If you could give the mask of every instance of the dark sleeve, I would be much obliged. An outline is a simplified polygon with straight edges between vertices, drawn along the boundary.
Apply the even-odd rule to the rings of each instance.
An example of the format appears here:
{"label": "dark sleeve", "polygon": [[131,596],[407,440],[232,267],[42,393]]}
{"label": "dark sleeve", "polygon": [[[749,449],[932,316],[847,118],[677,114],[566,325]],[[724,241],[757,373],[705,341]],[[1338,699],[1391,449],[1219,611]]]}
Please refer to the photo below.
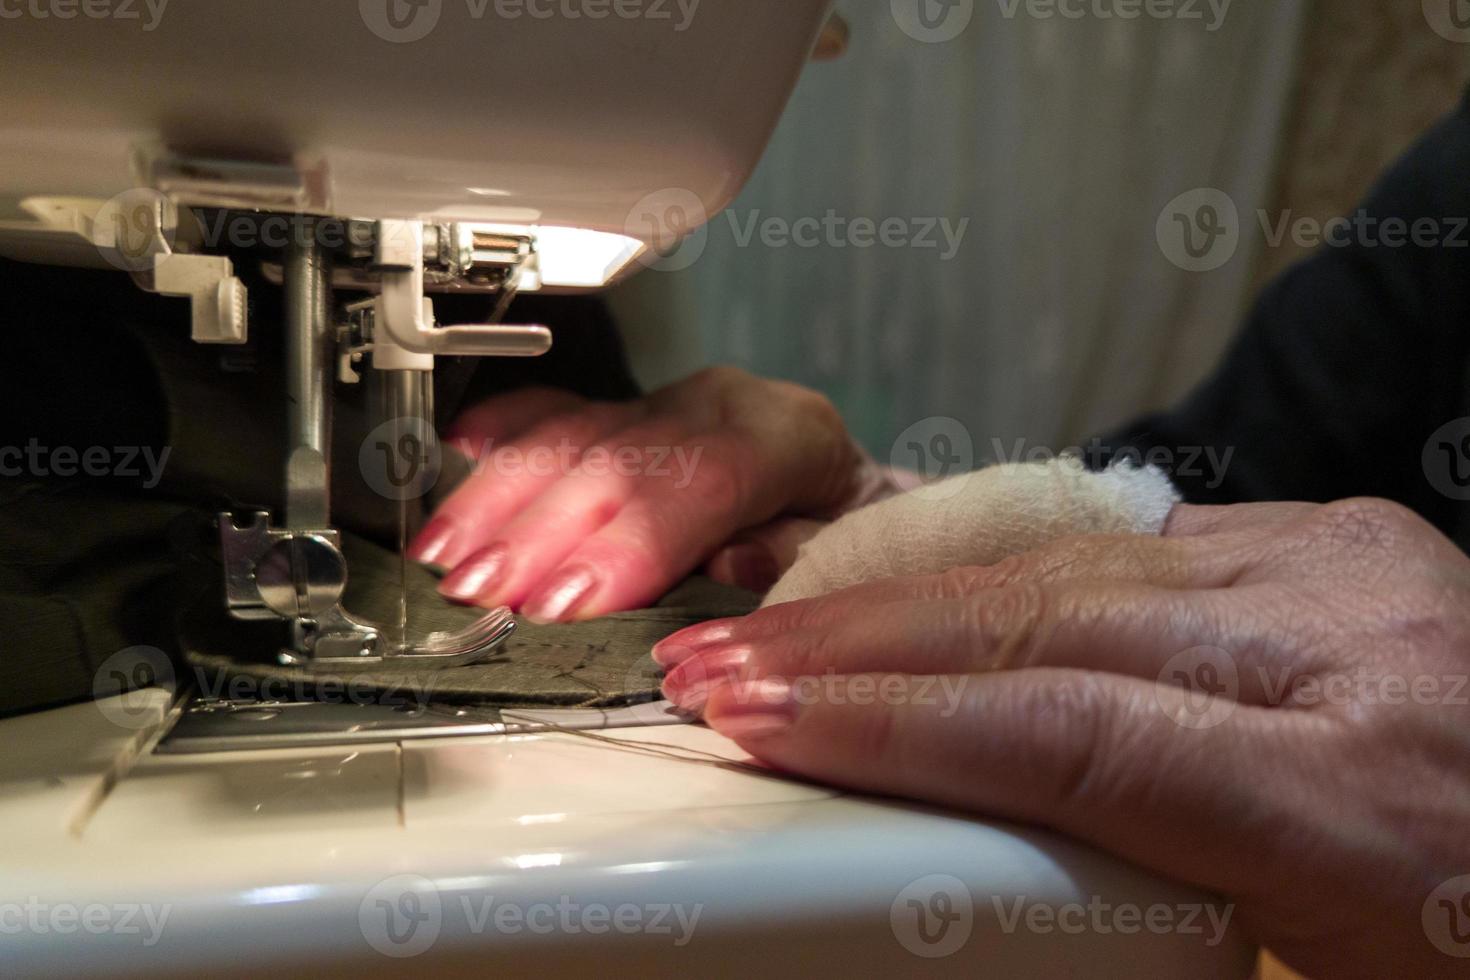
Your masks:
{"label": "dark sleeve", "polygon": [[[1382,180],[1351,220],[1349,232],[1276,280],[1264,292],[1218,371],[1175,410],[1141,420],[1102,441],[1113,458],[1122,452],[1168,460],[1187,499],[1197,503],[1297,500],[1320,502],[1365,495],[1399,500],[1451,534],[1460,504],[1433,489],[1421,458],[1428,438],[1443,425],[1470,413],[1466,398],[1470,342],[1470,111],[1463,107],[1424,137]],[[1262,233],[1252,215],[1243,233]]]}

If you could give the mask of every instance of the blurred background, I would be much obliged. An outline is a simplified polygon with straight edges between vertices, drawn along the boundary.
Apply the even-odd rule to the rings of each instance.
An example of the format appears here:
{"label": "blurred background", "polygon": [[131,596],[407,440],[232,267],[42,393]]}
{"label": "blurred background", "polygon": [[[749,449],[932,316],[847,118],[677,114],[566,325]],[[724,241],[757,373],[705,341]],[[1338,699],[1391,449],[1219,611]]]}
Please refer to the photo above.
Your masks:
{"label": "blurred background", "polygon": [[809,68],[747,192],[661,270],[644,271],[616,293],[615,302],[644,385],[660,386],[708,363],[728,363],[823,390],[876,457],[911,466],[899,434],[921,420],[952,416],[973,439],[974,463],[995,462],[1021,445],[1059,450],[1181,397],[1215,364],[1261,283],[1308,251],[1296,230],[1351,211],[1382,168],[1459,99],[1470,72],[1470,30],[1456,0],[1177,0],[1159,5],[1170,17],[1108,17],[1128,4],[1005,0],[849,0],[838,5],[852,29],[845,58]]}

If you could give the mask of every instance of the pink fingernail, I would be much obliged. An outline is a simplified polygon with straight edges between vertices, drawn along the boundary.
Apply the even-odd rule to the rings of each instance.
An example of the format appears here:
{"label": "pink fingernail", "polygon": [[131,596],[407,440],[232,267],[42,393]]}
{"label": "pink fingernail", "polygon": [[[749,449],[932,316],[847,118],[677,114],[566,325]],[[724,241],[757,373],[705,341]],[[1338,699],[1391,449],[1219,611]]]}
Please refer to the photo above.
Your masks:
{"label": "pink fingernail", "polygon": [[726,685],[712,692],[704,711],[704,718],[711,728],[729,738],[739,741],[764,739],[777,736],[787,731],[794,725],[800,708],[790,684],[778,678],[767,678],[759,680],[738,682]]}
{"label": "pink fingernail", "polygon": [[686,660],[675,668],[665,677],[662,688],[665,697],[687,713],[696,714],[702,710],[714,688],[722,684],[738,682],[751,658],[751,650],[743,647],[733,647],[704,652]]}
{"label": "pink fingernail", "polygon": [[652,656],[656,663],[670,669],[696,653],[702,648],[718,643],[726,642],[733,637],[736,622],[728,620],[702,624],[680,630],[655,644],[652,650]]}
{"label": "pink fingernail", "polygon": [[440,593],[455,601],[466,603],[472,603],[486,595],[497,580],[502,579],[509,559],[509,548],[503,544],[496,544],[477,552],[456,568],[439,586]]}
{"label": "pink fingernail", "polygon": [[553,623],[567,618],[583,605],[597,587],[598,581],[595,575],[588,569],[573,569],[560,574],[547,586],[536,593],[522,605],[521,613],[527,618],[538,623]]}
{"label": "pink fingernail", "polygon": [[454,563],[446,561],[446,555],[459,533],[459,527],[447,517],[434,517],[422,530],[410,545],[407,554],[410,559],[424,564],[448,567]]}

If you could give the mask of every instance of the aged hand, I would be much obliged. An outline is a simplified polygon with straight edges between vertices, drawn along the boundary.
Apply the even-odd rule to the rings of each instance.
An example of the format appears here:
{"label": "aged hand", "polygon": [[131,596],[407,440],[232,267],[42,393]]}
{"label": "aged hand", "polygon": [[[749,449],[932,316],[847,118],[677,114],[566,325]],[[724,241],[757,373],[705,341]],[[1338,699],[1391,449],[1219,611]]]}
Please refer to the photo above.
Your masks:
{"label": "aged hand", "polygon": [[734,369],[716,367],[633,403],[590,403],[567,393],[538,389],[502,396],[473,409],[457,421],[444,440],[473,458],[476,471],[442,506],[409,550],[414,559],[449,570],[440,590],[454,600],[492,607],[507,604],[542,622],[583,619],[649,604],[703,563],[722,581],[757,589],[770,587],[820,521],[877,498],[889,490],[884,474],[849,438],[838,414],[822,396],[792,384],[763,380]]}
{"label": "aged hand", "polygon": [[769,765],[858,790],[902,796],[1056,828],[1163,873],[1219,892],[1237,905],[1236,920],[1286,961],[1311,976],[1464,976],[1470,954],[1470,644],[1470,560],[1419,518],[1390,503],[1361,499],[1326,506],[1284,505],[1176,509],[1164,538],[1071,538],[993,567],[960,569],[932,578],[885,581],[688,630],[659,645],[668,695]]}

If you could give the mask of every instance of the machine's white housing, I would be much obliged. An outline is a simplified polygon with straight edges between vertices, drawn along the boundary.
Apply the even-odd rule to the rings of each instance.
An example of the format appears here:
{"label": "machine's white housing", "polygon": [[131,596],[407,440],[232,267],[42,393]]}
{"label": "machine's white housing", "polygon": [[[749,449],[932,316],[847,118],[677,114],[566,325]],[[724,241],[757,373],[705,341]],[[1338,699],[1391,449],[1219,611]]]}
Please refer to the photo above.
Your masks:
{"label": "machine's white housing", "polygon": [[[357,2],[175,0],[156,16],[139,0],[136,19],[88,16],[82,3],[64,20],[44,4],[0,25],[0,253],[57,262],[99,263],[84,237],[50,235],[42,203],[59,199],[103,202],[137,187],[166,189],[184,203],[255,202],[268,209],[370,219],[458,220],[607,232],[648,242],[726,207],[753,171],[826,17],[831,0],[622,0],[569,5],[559,0],[361,0]],[[262,165],[251,193],[238,195],[239,173],[209,173],[213,161]],[[672,206],[681,213],[666,229],[660,213]]]}

